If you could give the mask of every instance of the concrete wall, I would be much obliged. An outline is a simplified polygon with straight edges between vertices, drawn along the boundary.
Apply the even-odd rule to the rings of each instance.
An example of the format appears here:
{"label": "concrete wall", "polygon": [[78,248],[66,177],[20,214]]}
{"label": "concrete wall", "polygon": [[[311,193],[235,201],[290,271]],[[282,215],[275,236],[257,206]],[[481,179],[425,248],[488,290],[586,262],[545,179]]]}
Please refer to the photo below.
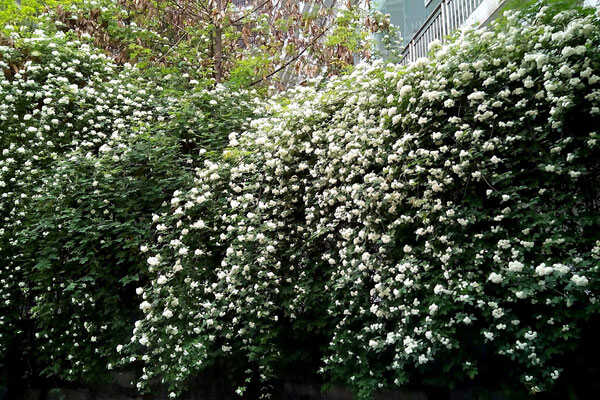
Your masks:
{"label": "concrete wall", "polygon": [[[167,390],[163,388],[150,395],[139,396],[131,382],[134,378],[134,373],[116,373],[114,377],[114,383],[90,388],[81,388],[75,387],[46,390],[44,394],[40,389],[28,390],[24,398],[19,400],[169,400]],[[342,387],[334,387],[326,393],[321,392],[320,384],[313,381],[309,378],[300,375],[278,384],[274,391],[273,400],[353,400],[352,392]],[[197,379],[190,383],[190,391],[179,400],[254,400],[255,395],[250,393],[243,399],[233,393],[233,388],[221,375],[211,373]],[[373,400],[474,400],[472,390],[464,389],[440,391],[430,388],[413,388],[399,391],[379,393]],[[494,394],[493,400],[510,400],[507,398]],[[0,393],[0,400],[18,400],[5,398]]]}
{"label": "concrete wall", "polygon": [[[30,390],[24,400],[169,400],[166,392],[148,396],[143,396],[123,393],[107,387],[102,390],[91,391],[90,389],[54,389],[44,398],[39,390]],[[321,392],[319,386],[315,384],[297,383],[285,383],[281,392],[275,394],[274,400],[353,400],[352,394],[343,388],[334,388],[326,393]],[[418,390],[409,390],[379,393],[375,396],[375,400],[438,400],[442,398],[449,400],[474,400],[475,398],[472,390],[454,390],[446,393],[441,397],[437,394],[433,394]],[[180,400],[240,400],[240,397],[233,396],[217,387],[198,388],[183,396]],[[499,393],[488,392],[489,400],[512,400]],[[243,400],[256,400],[249,397]]]}
{"label": "concrete wall", "polygon": [[[424,0],[380,0],[377,4],[379,10],[390,15],[392,24],[397,25],[400,29],[404,43],[408,43],[412,36],[422,25],[426,19],[426,12]],[[441,0],[432,0],[436,2]]]}

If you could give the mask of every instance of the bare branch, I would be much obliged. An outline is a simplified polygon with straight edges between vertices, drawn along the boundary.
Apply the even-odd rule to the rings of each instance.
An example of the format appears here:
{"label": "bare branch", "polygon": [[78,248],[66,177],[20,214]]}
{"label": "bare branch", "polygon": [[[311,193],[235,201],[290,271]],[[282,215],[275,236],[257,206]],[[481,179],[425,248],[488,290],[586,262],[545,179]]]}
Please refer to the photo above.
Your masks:
{"label": "bare branch", "polygon": [[255,81],[248,85],[249,88],[273,76],[286,68],[292,63],[298,59],[323,36],[331,27],[331,25],[326,28],[318,35],[306,46],[295,56],[284,64],[269,74]]}
{"label": "bare branch", "polygon": [[272,0],[266,0],[261,3],[261,4],[257,6],[249,12],[233,21],[230,23],[233,25],[237,24],[240,21],[251,15],[260,9],[269,2]]}

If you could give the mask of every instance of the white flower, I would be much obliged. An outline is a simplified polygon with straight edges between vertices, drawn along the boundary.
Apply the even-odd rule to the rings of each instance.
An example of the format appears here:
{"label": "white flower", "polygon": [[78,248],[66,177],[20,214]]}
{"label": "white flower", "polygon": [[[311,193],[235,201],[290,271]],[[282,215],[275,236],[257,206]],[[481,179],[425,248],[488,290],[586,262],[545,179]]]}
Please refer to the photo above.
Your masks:
{"label": "white flower", "polygon": [[485,92],[480,91],[476,91],[474,92],[468,96],[468,99],[472,101],[479,101],[483,100],[485,96]]}
{"label": "white flower", "polygon": [[528,297],[527,292],[523,291],[517,291],[515,294],[517,298],[522,299],[524,299]]}
{"label": "white flower", "polygon": [[199,220],[190,226],[193,228],[196,229],[203,229],[206,225],[204,221],[203,220]]}
{"label": "white flower", "polygon": [[140,304],[139,308],[145,313],[147,313],[152,307],[152,306],[148,301],[144,301]]}
{"label": "white flower", "polygon": [[449,108],[450,108],[454,107],[455,103],[456,102],[452,99],[448,99],[444,101],[444,107]]}
{"label": "white flower", "polygon": [[577,286],[587,286],[589,282],[587,278],[585,276],[574,274],[571,278],[571,282],[572,282]]}
{"label": "white flower", "polygon": [[147,259],[147,263],[151,266],[156,266],[160,264],[160,256],[158,255],[156,256],[150,257]]}
{"label": "white flower", "polygon": [[531,331],[529,331],[525,333],[524,336],[527,340],[532,340],[536,338],[537,336],[537,332]]}
{"label": "white flower", "polygon": [[563,275],[570,271],[571,268],[569,266],[562,264],[558,263],[560,264],[554,264],[553,266],[553,270],[559,275]]}
{"label": "white flower", "polygon": [[440,284],[437,284],[434,288],[434,293],[437,295],[445,292],[445,288]]}
{"label": "white flower", "polygon": [[163,284],[167,283],[167,279],[164,275],[160,275],[156,282],[160,285],[165,285]]}
{"label": "white flower", "polygon": [[547,266],[543,263],[536,267],[535,271],[536,275],[541,276],[545,276],[550,274],[554,271],[553,267],[549,266]]}
{"label": "white flower", "polygon": [[428,44],[428,51],[436,50],[441,48],[442,47],[442,43],[439,39],[435,39]]}
{"label": "white flower", "polygon": [[508,263],[508,271],[513,272],[520,272],[523,270],[524,266],[521,262],[517,261],[512,261]]}
{"label": "white flower", "polygon": [[399,94],[401,98],[406,97],[412,90],[412,86],[410,85],[403,85],[399,90]]}
{"label": "white flower", "polygon": [[489,280],[493,283],[495,283],[497,284],[502,282],[503,280],[503,276],[500,274],[493,272],[489,275],[488,280]]}

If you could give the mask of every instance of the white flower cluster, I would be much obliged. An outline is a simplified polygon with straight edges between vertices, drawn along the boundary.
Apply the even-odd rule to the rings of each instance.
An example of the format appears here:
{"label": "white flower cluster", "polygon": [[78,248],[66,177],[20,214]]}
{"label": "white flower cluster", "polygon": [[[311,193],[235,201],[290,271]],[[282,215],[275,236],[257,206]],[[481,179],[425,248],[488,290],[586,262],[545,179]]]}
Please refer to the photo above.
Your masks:
{"label": "white flower cluster", "polygon": [[[150,247],[149,269],[156,279],[142,293],[144,318],[136,323],[128,352],[146,363],[139,388],[159,376],[180,392],[185,381],[218,357],[233,354],[246,359],[263,381],[273,377],[291,326],[304,327],[319,320],[329,344],[322,371],[364,393],[404,382],[423,371],[457,381],[477,374],[477,345],[514,364],[521,379],[532,391],[542,390],[559,376],[553,355],[565,350],[584,324],[573,308],[595,310],[598,292],[597,218],[593,217],[597,183],[598,133],[594,130],[600,111],[599,19],[565,11],[552,18],[543,8],[535,18],[525,21],[510,16],[508,26],[497,31],[465,30],[455,41],[407,67],[377,64],[360,66],[349,75],[331,81],[322,88],[298,87],[270,105],[272,116],[253,121],[248,132],[230,137],[231,147],[219,162],[208,161],[198,169],[193,187],[174,193],[170,210],[156,219],[156,241]],[[451,373],[440,371],[440,365],[450,365]]]}
{"label": "white flower cluster", "polygon": [[[74,170],[65,170],[60,161],[90,163],[104,159],[116,162],[126,153],[128,140],[136,134],[132,127],[153,119],[159,114],[151,108],[154,98],[143,81],[135,81],[136,70],[130,66],[119,68],[84,41],[75,40],[59,31],[54,33],[40,28],[31,34],[12,34],[12,45],[0,47],[0,63],[4,72],[0,79],[0,129],[2,133],[2,147],[0,157],[0,214],[2,229],[0,233],[0,252],[4,261],[0,270],[0,308],[5,318],[0,323],[3,339],[16,335],[14,318],[22,318],[21,312],[13,307],[35,301],[30,317],[37,319],[35,335],[40,344],[38,357],[56,365],[65,379],[78,379],[98,366],[91,365],[106,356],[105,341],[113,335],[106,321],[91,314],[99,297],[90,282],[56,279],[46,258],[38,256],[45,261],[25,259],[21,240],[28,234],[27,219],[32,216],[41,217],[38,209],[30,209],[36,202],[73,177],[64,177]],[[66,319],[61,306],[51,309],[50,305],[56,303],[57,293],[64,293],[61,297],[72,308]],[[43,235],[48,236],[54,227],[45,225]],[[33,273],[45,277],[34,282]],[[62,230],[61,224],[53,229]]]}
{"label": "white flower cluster", "polygon": [[[172,185],[185,179],[192,152],[200,160],[206,152],[222,149],[228,137],[220,131],[239,129],[256,107],[247,100],[253,95],[251,91],[231,91],[220,85],[211,90],[194,87],[176,97],[162,94],[161,83],[145,79],[135,67],[117,65],[83,39],[73,39],[71,35],[40,28],[34,32],[13,33],[10,45],[0,47],[0,245],[0,354],[11,341],[26,343],[24,332],[16,327],[23,325],[23,318],[34,322],[35,356],[39,363],[63,379],[74,380],[94,380],[96,375],[104,373],[107,360],[114,361],[115,342],[122,342],[131,330],[127,320],[139,308],[128,299],[128,278],[144,280],[143,261],[158,265],[161,260],[136,249],[135,241],[149,233],[151,213],[160,211],[147,206],[158,207],[173,191]],[[117,209],[127,204],[122,195],[137,185],[147,185],[130,211]],[[193,228],[202,229],[202,221],[197,221]],[[214,107],[215,98],[220,100],[220,107]],[[143,199],[147,192],[154,202]]]}

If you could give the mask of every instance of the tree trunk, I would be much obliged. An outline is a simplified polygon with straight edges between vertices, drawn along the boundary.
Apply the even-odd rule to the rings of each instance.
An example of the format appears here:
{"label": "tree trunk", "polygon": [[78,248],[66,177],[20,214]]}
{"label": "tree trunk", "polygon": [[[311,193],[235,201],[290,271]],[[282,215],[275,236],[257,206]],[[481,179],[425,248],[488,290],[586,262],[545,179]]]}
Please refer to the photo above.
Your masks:
{"label": "tree trunk", "polygon": [[215,28],[215,70],[214,72],[216,81],[219,82],[223,79],[222,62],[222,31],[221,27],[217,25]]}
{"label": "tree trunk", "polygon": [[222,34],[222,22],[221,18],[222,8],[222,0],[216,0],[217,15],[216,16],[214,25],[215,27],[215,34],[214,43],[215,47],[214,56],[215,57],[214,64],[215,72],[214,70],[215,78],[217,83],[222,81],[223,77],[223,72],[222,59],[223,55]]}

